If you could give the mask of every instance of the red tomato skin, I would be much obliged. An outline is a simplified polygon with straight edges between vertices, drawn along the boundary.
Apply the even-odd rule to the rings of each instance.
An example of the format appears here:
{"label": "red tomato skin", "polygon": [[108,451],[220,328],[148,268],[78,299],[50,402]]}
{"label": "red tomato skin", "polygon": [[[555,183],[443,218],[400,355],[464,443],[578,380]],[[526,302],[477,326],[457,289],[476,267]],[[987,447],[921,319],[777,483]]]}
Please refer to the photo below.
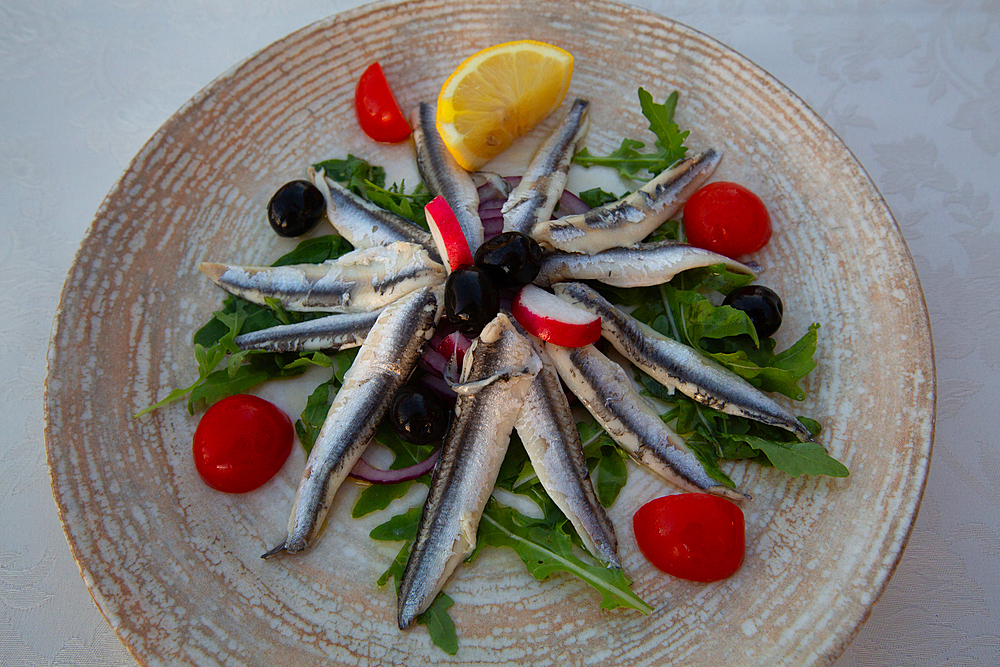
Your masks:
{"label": "red tomato skin", "polygon": [[252,395],[237,395],[225,398],[212,405],[201,418],[193,439],[193,453],[196,469],[207,485],[216,490],[229,493],[245,493],[258,488],[271,479],[280,469],[289,455],[294,439],[294,429],[287,415],[268,401]]}
{"label": "red tomato skin", "polygon": [[407,139],[411,133],[411,128],[399,107],[378,62],[373,62],[363,73],[358,82],[355,95],[355,109],[360,126],[367,136],[376,141],[386,143],[398,143]]}
{"label": "red tomato skin", "polygon": [[710,183],[696,191],[684,205],[683,219],[685,234],[689,244],[733,258],[760,250],[770,241],[772,228],[770,216],[762,200],[750,190],[736,183],[720,181]]}
{"label": "red tomato skin", "polygon": [[745,522],[742,510],[729,500],[708,494],[686,493],[658,498],[642,506],[633,517],[634,534],[640,550],[654,566],[672,576],[696,582],[712,582],[727,578],[738,570],[744,559],[745,547]]}

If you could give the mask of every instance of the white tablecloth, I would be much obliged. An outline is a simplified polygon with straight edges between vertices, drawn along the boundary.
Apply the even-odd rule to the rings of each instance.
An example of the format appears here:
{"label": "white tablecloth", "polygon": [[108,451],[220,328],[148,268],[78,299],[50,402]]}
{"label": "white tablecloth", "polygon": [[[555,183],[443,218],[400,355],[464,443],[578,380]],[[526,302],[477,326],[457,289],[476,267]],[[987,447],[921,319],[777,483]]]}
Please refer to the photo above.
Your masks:
{"label": "white tablecloth", "polygon": [[[1000,4],[978,0],[678,0],[672,3],[643,0],[639,4],[716,37],[768,70],[810,104],[849,145],[888,201],[912,251],[929,306],[935,342],[939,398],[934,456],[923,504],[902,562],[867,623],[839,661],[838,667],[889,665],[1000,665],[1000,453],[996,445],[1000,357],[1000,282],[994,262],[1000,258],[996,197],[1000,187]],[[352,0],[115,1],[5,0],[0,11],[0,415],[0,665],[134,665],[90,598],[64,539],[49,486],[42,433],[42,395],[48,337],[61,287],[76,249],[102,199],[142,145],[176,109],[219,74],[274,40],[325,16],[361,4]]]}

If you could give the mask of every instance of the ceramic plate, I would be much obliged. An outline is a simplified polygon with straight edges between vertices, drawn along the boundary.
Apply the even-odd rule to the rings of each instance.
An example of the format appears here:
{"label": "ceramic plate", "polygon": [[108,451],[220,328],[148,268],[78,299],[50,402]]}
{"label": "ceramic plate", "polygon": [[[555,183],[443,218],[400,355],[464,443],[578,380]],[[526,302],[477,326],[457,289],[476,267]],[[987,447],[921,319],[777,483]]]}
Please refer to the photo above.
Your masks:
{"label": "ceramic plate", "polygon": [[[935,388],[928,318],[912,261],[890,212],[857,161],[823,122],[787,89],[750,62],[705,35],[636,8],[595,0],[561,3],[419,0],[364,7],[314,24],[267,48],[213,83],[169,120],[138,155],[96,215],[64,288],[50,353],[46,400],[46,441],[54,493],[71,548],[97,604],[136,659],[142,664],[331,664],[820,665],[832,663],[865,618],[899,559],[919,503],[931,450]],[[826,428],[821,440],[853,471],[850,479],[794,478],[755,466],[731,466],[734,481],[755,497],[745,504],[748,546],[745,564],[733,578],[711,585],[685,583],[656,572],[638,553],[629,518],[642,503],[671,489],[638,469],[610,513],[619,533],[624,566],[656,613],[601,612],[597,595],[569,576],[533,581],[512,551],[489,549],[448,583],[461,648],[453,658],[433,646],[424,627],[401,633],[395,626],[395,594],[374,584],[399,547],[366,538],[388,514],[349,519],[356,488],[342,489],[320,540],[307,554],[264,561],[259,556],[282,536],[304,457],[297,451],[272,482],[250,495],[226,496],[207,489],[194,472],[189,448],[197,420],[179,403],[138,420],[131,414],[196,378],[189,338],[221,301],[220,293],[196,268],[201,260],[268,263],[295,243],[273,236],[262,215],[271,193],[311,162],[352,153],[387,166],[391,178],[412,172],[412,146],[377,146],[358,131],[352,103],[355,80],[367,64],[379,59],[404,109],[434,98],[442,82],[464,57],[485,46],[519,38],[541,38],[570,50],[577,60],[570,95],[592,99],[591,152],[611,151],[624,136],[644,136],[635,90],[643,85],[660,101],[675,88],[682,92],[678,118],[694,150],[713,147],[726,154],[716,178],[743,182],[768,202],[777,231],[770,245],[755,258],[765,269],[761,280],[784,295],[786,315],[782,346],[820,321],[819,367],[806,384],[808,399],[795,411],[818,418]],[[305,397],[290,384],[273,395],[292,412]]]}

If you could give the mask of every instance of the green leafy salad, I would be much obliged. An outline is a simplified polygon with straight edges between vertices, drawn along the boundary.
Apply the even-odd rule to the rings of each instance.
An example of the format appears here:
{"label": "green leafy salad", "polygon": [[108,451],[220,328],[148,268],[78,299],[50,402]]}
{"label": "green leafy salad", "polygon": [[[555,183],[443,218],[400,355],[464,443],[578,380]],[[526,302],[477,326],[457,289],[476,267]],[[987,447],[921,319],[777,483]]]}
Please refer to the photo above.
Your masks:
{"label": "green leafy salad", "polygon": [[[734,273],[720,266],[685,271],[666,284],[636,289],[593,285],[602,295],[660,333],[688,345],[736,372],[756,387],[797,400],[805,398],[799,382],[813,370],[820,324],[814,324],[789,348],[777,352],[773,338],[759,339],[746,313],[720,304],[720,296],[753,280],[750,276]],[[230,295],[192,339],[199,377],[191,386],[176,390],[142,413],[186,397],[191,413],[224,397],[247,392],[265,381],[298,376],[314,366],[325,369],[329,377],[313,389],[294,429],[306,451],[311,449],[333,399],[355,357],[358,348],[333,353],[240,351],[233,342],[239,334],[325,315],[288,312],[274,302],[266,308]],[[515,432],[495,487],[533,502],[540,510],[532,517],[491,497],[482,516],[474,559],[484,547],[512,548],[535,578],[542,580],[559,571],[574,575],[598,591],[603,609],[625,607],[648,613],[654,609],[631,590],[627,574],[591,560],[572,526],[543,489]],[[636,381],[663,411],[662,420],[683,437],[714,479],[733,487],[721,464],[744,459],[797,476],[804,474],[843,477],[849,472],[816,442],[800,442],[793,433],[703,406],[677,392],[671,393],[640,370],[634,370]],[[606,156],[592,156],[585,148],[574,157],[576,164],[607,166],[638,183],[664,170],[686,155],[685,133],[672,121],[679,94],[675,92],[659,105],[646,90],[639,89],[639,101],[656,139],[651,147],[633,139],[624,139],[620,148]],[[412,484],[430,484],[430,473],[409,482],[369,485],[359,494],[352,517],[392,511],[370,534],[371,539],[402,543],[396,558],[390,562],[377,584],[399,583],[420,518],[420,505],[399,511],[391,503],[405,495]],[[421,184],[407,193],[404,183],[386,186],[384,170],[353,156],[316,165],[357,194],[426,228],[422,208],[432,197]],[[627,456],[588,414],[577,423],[595,491],[603,506],[612,506],[628,479]],[[353,250],[341,236],[330,235],[303,240],[293,251],[277,259],[273,265],[320,263]],[[452,655],[458,648],[455,627],[447,611],[453,601],[442,592],[418,621],[426,625],[434,643]],[[400,439],[385,419],[375,438],[395,456],[391,469],[404,469],[428,458],[440,444],[416,445]],[[684,240],[681,223],[668,220],[650,240]],[[591,206],[619,199],[622,195],[594,189],[579,194]],[[815,435],[821,429],[816,421],[804,417],[799,419]]]}

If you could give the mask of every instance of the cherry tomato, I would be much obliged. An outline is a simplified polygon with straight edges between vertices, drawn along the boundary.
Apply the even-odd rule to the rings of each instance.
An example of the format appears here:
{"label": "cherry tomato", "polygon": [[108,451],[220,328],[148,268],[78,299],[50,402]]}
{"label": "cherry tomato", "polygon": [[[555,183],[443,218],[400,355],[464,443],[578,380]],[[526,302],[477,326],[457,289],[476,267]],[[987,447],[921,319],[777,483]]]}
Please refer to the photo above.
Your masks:
{"label": "cherry tomato", "polygon": [[770,239],[772,231],[770,216],[762,200],[747,188],[735,183],[721,181],[708,184],[697,191],[689,198],[684,207],[683,220],[685,233],[689,244],[733,258],[759,250],[765,246]]}
{"label": "cherry tomato", "polygon": [[268,401],[251,395],[234,395],[221,400],[211,406],[202,417],[194,435],[193,452],[196,468],[206,484],[217,490],[230,493],[244,493],[260,487],[277,473],[290,453],[294,437],[293,427],[287,415]]}
{"label": "cherry tomato", "polygon": [[366,69],[359,79],[355,95],[355,107],[359,123],[364,132],[373,140],[388,143],[397,143],[405,140],[411,135],[411,129],[389,87],[379,63],[375,62]]}
{"label": "cherry tomato", "polygon": [[745,529],[743,513],[737,505],[723,498],[705,494],[685,493],[656,499],[641,507],[633,517],[634,534],[640,550],[653,565],[672,576],[697,582],[712,582],[731,576],[743,562],[745,548]]}

